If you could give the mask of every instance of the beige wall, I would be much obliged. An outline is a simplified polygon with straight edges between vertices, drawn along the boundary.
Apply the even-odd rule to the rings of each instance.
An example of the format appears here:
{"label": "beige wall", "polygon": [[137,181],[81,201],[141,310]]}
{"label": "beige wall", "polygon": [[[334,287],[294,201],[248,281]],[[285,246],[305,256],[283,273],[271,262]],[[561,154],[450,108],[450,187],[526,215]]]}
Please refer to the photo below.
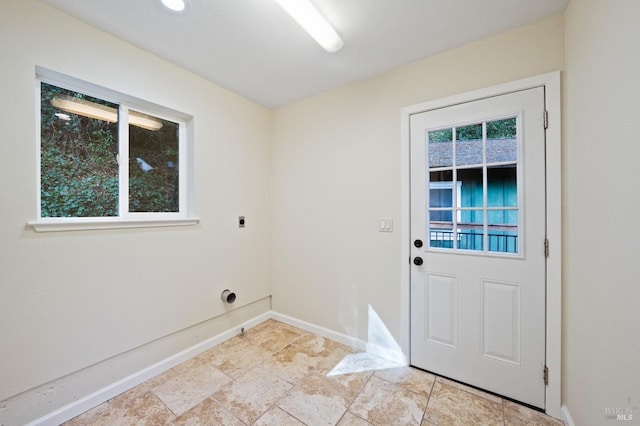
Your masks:
{"label": "beige wall", "polygon": [[[369,332],[383,324],[397,342],[401,339],[403,323],[400,277],[400,107],[564,68],[563,203],[563,400],[578,425],[603,424],[606,408],[631,408],[639,406],[640,313],[637,257],[640,247],[629,220],[640,214],[640,200],[634,186],[640,147],[635,126],[640,94],[640,58],[636,24],[640,6],[635,0],[573,0],[564,16],[558,16],[405,66],[389,73],[270,112],[159,59],[70,18],[34,0],[6,0],[0,15],[0,124],[0,298],[2,353],[0,357],[0,400],[13,396],[0,410],[10,410],[16,394],[73,373],[76,398],[266,310],[271,289],[275,311],[367,341],[378,338]],[[202,225],[188,228],[37,234],[24,224],[36,216],[34,73],[36,64],[196,116],[196,209]],[[217,296],[227,286],[237,290],[244,315],[225,315]],[[394,233],[377,233],[378,217],[394,217]],[[247,215],[248,225],[243,232],[236,228],[237,215]],[[135,352],[143,353],[128,363],[108,362]],[[58,389],[48,386],[38,391],[44,402]],[[99,376],[83,367],[105,365]],[[41,406],[41,414],[58,407]],[[130,351],[137,347],[162,349]]]}
{"label": "beige wall", "polygon": [[[0,13],[0,200],[0,400],[100,362],[226,313],[219,296],[225,287],[237,291],[237,307],[268,297],[268,154],[272,116],[268,110],[61,13],[37,0],[3,0]],[[194,227],[50,233],[36,233],[25,223],[36,218],[36,148],[35,65],[47,68],[195,116],[195,209],[202,222]],[[87,373],[83,390],[90,392],[178,351],[221,331],[201,327],[192,337],[166,343],[163,352],[141,351],[137,364],[114,366],[99,380]],[[55,384],[41,396],[40,402],[63,390]],[[240,231],[237,226],[237,216],[247,216],[247,227]],[[240,322],[224,321],[224,331]],[[0,408],[0,419],[10,403]],[[261,313],[269,310],[268,300]]]}
{"label": "beige wall", "polygon": [[[564,112],[564,224],[564,354],[563,400],[577,425],[600,425],[616,422],[604,419],[606,408],[631,408],[640,406],[640,239],[635,228],[635,219],[640,217],[640,192],[637,185],[640,153],[638,125],[640,90],[640,37],[638,31],[640,3],[635,0],[573,0],[566,11],[566,60]],[[640,411],[635,410],[633,424],[640,424]]]}
{"label": "beige wall", "polygon": [[[375,334],[384,324],[397,343],[401,345],[403,322],[408,322],[408,312],[402,312],[400,241],[401,175],[400,109],[405,106],[563,68],[563,16],[555,17],[420,61],[375,78],[281,108],[274,112],[274,139],[271,154],[271,222],[272,242],[271,275],[274,310],[367,341],[384,344]],[[393,217],[394,233],[377,233],[378,217]]]}

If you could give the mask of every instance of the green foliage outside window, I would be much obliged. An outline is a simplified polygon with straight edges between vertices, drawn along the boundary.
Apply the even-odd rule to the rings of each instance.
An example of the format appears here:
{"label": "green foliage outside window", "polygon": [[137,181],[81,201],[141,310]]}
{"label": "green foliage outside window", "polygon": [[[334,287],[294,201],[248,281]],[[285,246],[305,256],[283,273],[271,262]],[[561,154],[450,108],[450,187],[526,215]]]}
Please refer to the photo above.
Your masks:
{"label": "green foliage outside window", "polygon": [[[486,123],[487,139],[508,139],[515,138],[517,133],[516,126],[516,117],[507,119],[488,122]],[[477,140],[482,139],[482,126],[477,125],[468,126],[456,128],[456,136],[457,140]],[[449,128],[441,130],[429,132],[429,142],[451,142],[453,139],[453,129]]]}
{"label": "green foliage outside window", "polygon": [[51,100],[58,97],[66,96],[116,108],[117,105],[44,83],[41,86],[41,217],[102,217],[118,215],[118,201],[117,124],[61,111],[52,105]]}
{"label": "green foliage outside window", "polygon": [[[129,130],[130,149],[129,174],[129,212],[179,212],[178,173],[178,124],[165,120],[161,120],[162,128],[156,132],[130,125]],[[145,171],[138,161],[139,158],[154,169]]]}
{"label": "green foliage outside window", "polygon": [[[113,103],[42,82],[41,87],[41,217],[100,217],[119,216],[118,105]],[[158,127],[151,130],[133,124],[129,124],[129,212],[179,212],[179,124],[166,120],[130,111],[153,121]],[[103,109],[109,117],[99,117],[87,111],[70,112],[70,108],[60,107],[59,99],[67,100],[73,105],[88,105],[90,109]]]}

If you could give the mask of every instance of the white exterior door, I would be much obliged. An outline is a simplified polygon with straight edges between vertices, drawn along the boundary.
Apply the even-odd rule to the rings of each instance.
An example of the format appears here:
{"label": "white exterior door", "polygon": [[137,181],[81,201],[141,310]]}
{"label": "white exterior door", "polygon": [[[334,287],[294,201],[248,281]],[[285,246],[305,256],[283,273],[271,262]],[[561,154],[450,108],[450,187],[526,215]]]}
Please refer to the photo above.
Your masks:
{"label": "white exterior door", "polygon": [[539,87],[416,114],[410,118],[411,159],[411,364],[444,376],[464,382],[540,408],[545,407],[545,387],[543,376],[545,361],[545,236],[546,230],[545,169],[544,88]]}

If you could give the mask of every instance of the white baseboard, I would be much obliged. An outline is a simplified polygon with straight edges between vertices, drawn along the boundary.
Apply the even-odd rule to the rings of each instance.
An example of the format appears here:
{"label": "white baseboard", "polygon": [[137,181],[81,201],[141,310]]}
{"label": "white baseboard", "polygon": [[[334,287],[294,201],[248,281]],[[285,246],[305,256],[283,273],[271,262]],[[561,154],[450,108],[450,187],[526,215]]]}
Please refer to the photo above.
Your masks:
{"label": "white baseboard", "polygon": [[406,365],[406,356],[402,354],[335,331],[331,330],[272,311],[268,311],[228,330],[205,340],[193,346],[111,384],[28,423],[27,426],[51,426],[58,425],[79,415],[138,385],[219,344],[239,334],[241,327],[248,329],[271,318],[318,335],[389,360],[400,365]]}
{"label": "white baseboard", "polygon": [[250,328],[270,318],[270,312],[266,312],[231,329],[212,337],[129,376],[48,414],[28,423],[27,426],[50,426],[59,425],[97,406],[122,393],[166,371],[239,334],[241,327]]}
{"label": "white baseboard", "polygon": [[575,424],[572,418],[568,408],[566,405],[562,405],[561,409],[563,420],[566,426],[575,426]]}

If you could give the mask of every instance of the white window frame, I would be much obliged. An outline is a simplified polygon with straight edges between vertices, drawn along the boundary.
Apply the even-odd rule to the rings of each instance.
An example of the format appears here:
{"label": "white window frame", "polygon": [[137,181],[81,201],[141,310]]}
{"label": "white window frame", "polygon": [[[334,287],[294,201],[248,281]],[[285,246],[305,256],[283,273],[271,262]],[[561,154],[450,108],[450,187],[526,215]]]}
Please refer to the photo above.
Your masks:
{"label": "white window frame", "polygon": [[[39,232],[151,227],[178,226],[196,225],[200,220],[193,214],[192,198],[191,194],[193,178],[192,162],[193,144],[193,117],[186,114],[58,73],[36,66],[36,122],[37,190],[36,196],[37,204],[37,219],[27,223]],[[119,170],[119,195],[118,216],[102,217],[41,217],[41,86],[42,82],[111,102],[119,105],[118,138]],[[179,212],[129,212],[129,123],[128,116],[130,110],[150,115],[179,124],[179,151]]]}
{"label": "white window frame", "polygon": [[[447,189],[452,190],[452,210],[455,211],[457,210],[457,221],[460,222],[461,220],[461,190],[462,182],[456,182],[456,192],[454,196],[453,189],[453,181],[434,181],[436,182],[429,181],[429,190],[434,189]],[[427,198],[427,203],[429,206],[429,195]],[[427,207],[428,211],[431,211],[432,207]]]}
{"label": "white window frame", "polygon": [[[431,240],[437,239],[437,231],[433,231],[431,227],[430,212],[439,210],[433,210],[430,206],[430,189],[448,189],[452,191],[452,212],[456,212],[457,223],[461,222],[461,215],[462,211],[460,210],[461,204],[461,190],[462,182],[456,182],[456,192],[453,191],[453,181],[434,181],[436,182],[429,181],[429,191],[427,195],[427,211],[429,236],[429,247]],[[454,238],[453,233],[447,238],[442,239],[445,241],[453,241]],[[431,247],[427,248],[438,250],[440,248]],[[453,220],[452,222],[452,231],[453,229]],[[445,250],[451,250],[450,248]]]}

